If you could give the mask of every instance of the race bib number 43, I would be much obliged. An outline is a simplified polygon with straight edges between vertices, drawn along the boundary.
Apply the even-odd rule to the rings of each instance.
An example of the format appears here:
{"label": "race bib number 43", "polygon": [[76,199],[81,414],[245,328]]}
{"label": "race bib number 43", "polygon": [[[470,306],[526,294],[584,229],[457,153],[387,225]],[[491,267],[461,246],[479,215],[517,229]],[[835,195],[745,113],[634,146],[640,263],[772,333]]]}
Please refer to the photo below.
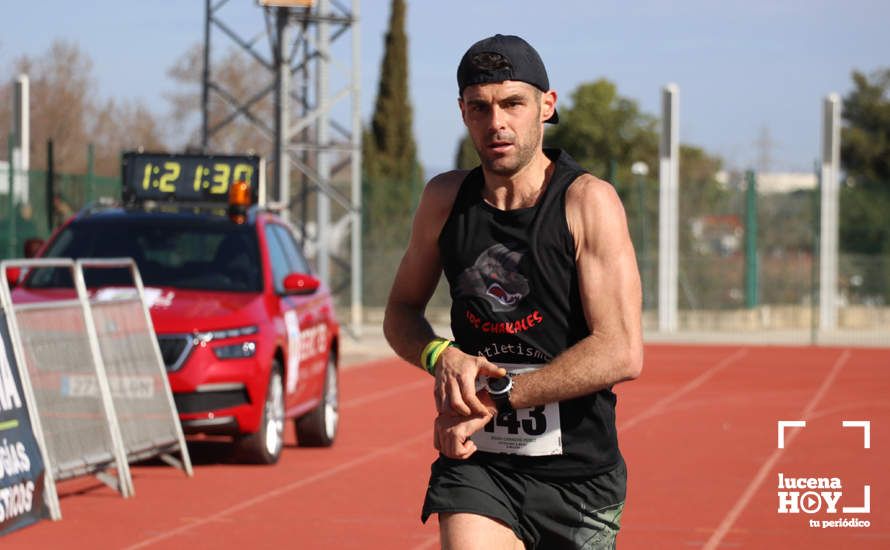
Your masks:
{"label": "race bib number 43", "polygon": [[[509,413],[498,415],[489,422],[482,431],[477,432],[471,437],[478,449],[483,451],[531,456],[559,455],[563,453],[559,408],[559,403],[550,403],[545,405],[529,408],[518,409]],[[498,363],[512,375],[533,371],[544,365],[514,364]]]}

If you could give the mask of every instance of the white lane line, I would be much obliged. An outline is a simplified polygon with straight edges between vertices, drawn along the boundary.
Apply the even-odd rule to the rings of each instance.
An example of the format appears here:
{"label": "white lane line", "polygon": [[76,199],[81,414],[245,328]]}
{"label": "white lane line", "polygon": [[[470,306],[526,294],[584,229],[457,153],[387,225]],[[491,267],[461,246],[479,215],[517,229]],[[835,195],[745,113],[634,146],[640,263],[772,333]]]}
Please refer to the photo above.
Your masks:
{"label": "white lane line", "polygon": [[277,497],[294,490],[338,474],[342,472],[374,460],[383,455],[393,453],[423,440],[429,441],[431,437],[429,430],[425,430],[424,432],[392,445],[378,449],[365,455],[328,469],[311,476],[298,480],[219,511],[187,525],[167,531],[127,547],[126,550],[132,550],[143,548],[209,523],[218,522],[227,516]]}
{"label": "white lane line", "polygon": [[823,417],[833,415],[845,411],[849,411],[853,410],[858,411],[863,409],[880,408],[890,408],[890,404],[886,401],[858,401],[853,403],[848,403],[836,406],[829,409],[824,409],[814,413],[808,420],[815,420]]}
{"label": "white lane line", "polygon": [[[801,431],[800,427],[789,430],[785,440],[785,449],[776,448],[762,465],[738,500],[723,519],[717,529],[705,544],[702,550],[713,550],[718,546],[755,494],[783,453]],[[809,420],[820,400],[824,397],[843,367],[852,355],[851,351],[847,348],[838,358],[816,392],[798,418],[802,420]]]}
{"label": "white lane line", "polygon": [[414,390],[426,386],[432,390],[432,378],[403,385],[399,385],[390,389],[382,390],[360,397],[344,401],[340,408],[344,409],[348,409],[371,402],[383,399],[408,391]]}
{"label": "white lane line", "polygon": [[342,363],[339,367],[341,371],[358,370],[377,367],[398,365],[399,366],[414,367],[402,359],[394,354],[390,356],[381,356],[376,358],[364,359],[354,362],[351,361]]}
{"label": "white lane line", "polygon": [[670,404],[703,384],[719,372],[746,355],[749,351],[745,348],[741,348],[732,354],[726,357],[686,384],[669,395],[658,401],[640,413],[626,421],[620,423],[617,428],[619,433],[624,432],[638,425],[643,421],[664,411]]}

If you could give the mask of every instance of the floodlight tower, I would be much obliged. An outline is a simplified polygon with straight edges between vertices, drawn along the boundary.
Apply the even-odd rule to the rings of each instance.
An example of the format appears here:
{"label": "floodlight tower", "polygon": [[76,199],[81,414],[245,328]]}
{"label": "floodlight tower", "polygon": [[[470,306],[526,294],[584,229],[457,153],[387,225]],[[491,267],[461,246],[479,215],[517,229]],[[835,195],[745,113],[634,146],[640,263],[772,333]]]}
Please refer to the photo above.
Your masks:
{"label": "floodlight tower", "polygon": [[[337,295],[350,288],[351,324],[353,332],[358,332],[362,315],[361,276],[361,140],[359,0],[351,0],[351,8],[344,5],[345,0],[254,0],[263,12],[266,29],[250,39],[240,34],[244,24],[227,25],[220,11],[230,0],[205,0],[206,9],[202,104],[201,148],[206,152],[215,133],[235,120],[247,120],[274,143],[271,162],[275,169],[268,195],[285,218],[295,220],[305,251],[315,257],[318,275]],[[244,101],[228,91],[225,83],[213,79],[211,40],[214,31],[219,31],[268,71],[273,83]],[[218,96],[229,108],[230,113],[211,127],[209,112],[210,94]],[[348,32],[352,35],[351,58],[347,61],[335,59],[333,44]],[[274,94],[274,121],[265,120],[256,114],[256,105],[270,94]],[[261,37],[268,37],[271,51],[264,56],[255,46]],[[342,88],[331,91],[331,74],[343,81]],[[302,186],[298,194],[291,191],[291,183],[296,178]],[[339,281],[332,273],[332,262],[336,272],[344,274]],[[350,253],[344,252],[347,239]],[[314,228],[309,219],[314,214]],[[340,217],[332,224],[332,216]]]}

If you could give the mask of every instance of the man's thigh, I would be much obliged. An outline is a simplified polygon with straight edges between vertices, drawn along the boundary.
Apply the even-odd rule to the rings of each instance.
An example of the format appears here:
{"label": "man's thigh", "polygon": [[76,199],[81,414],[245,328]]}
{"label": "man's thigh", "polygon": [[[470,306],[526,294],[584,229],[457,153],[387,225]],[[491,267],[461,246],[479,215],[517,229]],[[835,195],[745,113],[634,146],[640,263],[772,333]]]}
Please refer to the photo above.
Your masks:
{"label": "man's thigh", "polygon": [[[504,476],[492,477],[496,474],[485,465],[441,458],[432,465],[431,476],[420,519],[425,522],[430,515],[437,514],[443,537],[443,548],[482,548],[482,546],[467,546],[460,541],[473,542],[476,533],[509,542],[506,546],[491,546],[495,548],[513,548],[513,543],[522,539],[518,515],[520,511],[525,490],[523,484]],[[445,545],[446,540],[451,541],[451,545]]]}
{"label": "man's thigh", "polygon": [[439,520],[441,547],[444,550],[523,550],[526,548],[510,527],[492,518],[470,513],[439,513]]}
{"label": "man's thigh", "polygon": [[614,549],[626,495],[626,468],[623,461],[613,469],[585,480],[559,482],[542,480],[530,480],[526,485],[527,490],[525,503],[520,520],[522,532],[529,533],[535,542],[534,548],[544,550],[558,549],[585,550],[599,550]]}

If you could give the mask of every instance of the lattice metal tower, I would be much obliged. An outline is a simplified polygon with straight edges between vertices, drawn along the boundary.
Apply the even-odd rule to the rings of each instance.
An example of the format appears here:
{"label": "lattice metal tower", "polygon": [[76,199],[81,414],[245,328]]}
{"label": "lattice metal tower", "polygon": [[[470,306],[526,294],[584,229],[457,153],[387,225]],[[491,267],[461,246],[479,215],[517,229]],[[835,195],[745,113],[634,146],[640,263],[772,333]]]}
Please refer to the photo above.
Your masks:
{"label": "lattice metal tower", "polygon": [[[241,34],[242,24],[228,24],[220,11],[230,0],[206,0],[206,5],[202,107],[201,147],[207,152],[214,134],[237,119],[247,120],[275,145],[270,160],[275,173],[268,194],[276,208],[297,227],[305,250],[315,258],[319,277],[341,298],[349,291],[352,332],[358,333],[362,317],[361,274],[361,160],[360,50],[359,0],[352,0],[350,8],[337,0],[256,0],[257,8],[263,10],[265,28],[249,39]],[[271,83],[247,99],[240,99],[212,74],[212,37],[220,32],[268,71]],[[229,107],[229,114],[211,126],[209,106],[212,93]],[[345,62],[335,58],[332,45],[346,35],[351,35],[351,58]],[[274,120],[258,115],[256,107],[270,94],[274,96]],[[339,76],[344,83],[340,89],[331,90],[331,74]],[[255,46],[264,38],[268,38],[269,50],[265,55]]]}

